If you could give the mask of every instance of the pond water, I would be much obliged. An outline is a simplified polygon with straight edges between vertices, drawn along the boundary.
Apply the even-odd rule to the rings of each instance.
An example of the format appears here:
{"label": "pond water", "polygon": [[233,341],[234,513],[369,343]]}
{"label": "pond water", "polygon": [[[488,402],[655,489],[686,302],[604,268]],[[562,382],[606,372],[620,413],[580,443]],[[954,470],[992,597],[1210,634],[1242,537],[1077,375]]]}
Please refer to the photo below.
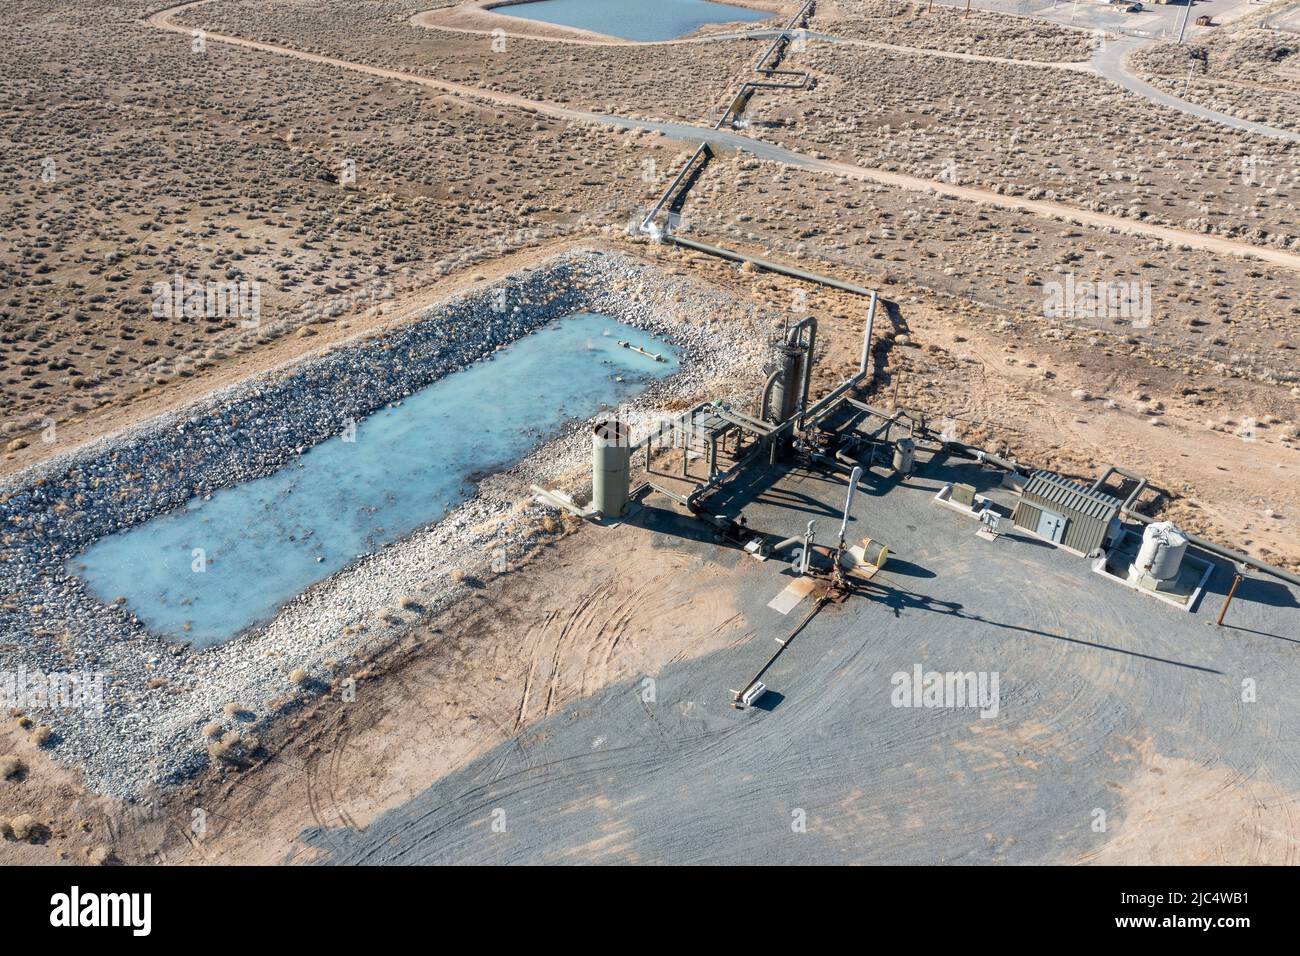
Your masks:
{"label": "pond water", "polygon": [[754,22],[774,16],[771,12],[705,0],[533,0],[529,2],[491,8],[496,13],[582,29],[634,41],[663,41],[687,36],[707,24],[741,21]]}
{"label": "pond water", "polygon": [[[671,375],[680,366],[674,349],[647,334],[602,315],[578,314],[544,327],[484,360],[452,374],[357,424],[354,432],[324,441],[271,475],[222,490],[121,533],[101,539],[67,565],[99,599],[110,602],[120,596],[151,631],[199,646],[218,644],[272,615],[288,600],[364,555],[440,519],[473,493],[476,478],[510,466],[557,433],[566,420],[585,419],[634,397],[654,380]],[[620,339],[665,357],[661,362],[618,345]]]}

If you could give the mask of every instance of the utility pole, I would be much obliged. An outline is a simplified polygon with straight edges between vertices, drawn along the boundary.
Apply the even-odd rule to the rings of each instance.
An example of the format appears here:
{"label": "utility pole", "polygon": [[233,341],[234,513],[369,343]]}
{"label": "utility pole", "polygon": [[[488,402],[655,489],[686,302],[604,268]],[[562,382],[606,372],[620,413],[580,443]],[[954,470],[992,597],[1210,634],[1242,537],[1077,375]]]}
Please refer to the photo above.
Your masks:
{"label": "utility pole", "polygon": [[1190,12],[1193,0],[1185,0],[1186,5],[1179,29],[1177,43],[1182,45],[1186,25]]}

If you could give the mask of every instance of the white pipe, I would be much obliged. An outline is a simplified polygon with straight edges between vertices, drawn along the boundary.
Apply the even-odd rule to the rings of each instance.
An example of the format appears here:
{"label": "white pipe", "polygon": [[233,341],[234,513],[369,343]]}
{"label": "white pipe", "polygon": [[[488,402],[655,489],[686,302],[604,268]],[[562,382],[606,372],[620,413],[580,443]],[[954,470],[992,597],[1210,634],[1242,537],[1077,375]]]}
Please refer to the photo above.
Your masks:
{"label": "white pipe", "polygon": [[814,541],[816,524],[816,520],[810,520],[807,526],[805,538],[805,543],[801,561],[800,573],[806,575],[810,567],[810,557]]}
{"label": "white pipe", "polygon": [[873,326],[879,294],[872,290],[866,326],[864,333],[863,346],[859,372],[860,377],[864,375],[869,371],[871,359],[871,347]]}
{"label": "white pipe", "polygon": [[848,521],[850,517],[850,509],[857,486],[862,474],[862,466],[856,466],[851,473],[842,522],[839,532],[839,546],[842,550],[844,545]]}

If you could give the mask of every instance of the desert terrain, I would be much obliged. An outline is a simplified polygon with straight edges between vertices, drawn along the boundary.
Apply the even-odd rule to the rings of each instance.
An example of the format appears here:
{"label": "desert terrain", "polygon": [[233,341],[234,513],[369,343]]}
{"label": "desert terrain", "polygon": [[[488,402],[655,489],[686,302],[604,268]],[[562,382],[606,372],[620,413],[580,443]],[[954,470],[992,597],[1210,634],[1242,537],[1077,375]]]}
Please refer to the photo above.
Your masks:
{"label": "desert terrain", "polygon": [[[682,343],[696,370],[652,399],[666,413],[724,394],[740,408],[763,381],[759,345],[804,313],[820,317],[814,402],[858,369],[867,306],[861,295],[690,249],[636,227],[704,140],[712,155],[672,205],[671,234],[879,291],[868,404],[915,411],[957,441],[1086,482],[1116,463],[1150,478],[1149,514],[1290,573],[1300,571],[1300,143],[1295,142],[1300,36],[1270,26],[1285,4],[1135,48],[1127,67],[1166,95],[1277,131],[1271,136],[1171,108],[1112,82],[1095,56],[1118,37],[1030,17],[879,0],[820,2],[785,47],[780,68],[809,77],[799,88],[757,88],[731,123],[736,91],[801,4],[764,0],[762,22],[716,24],[676,40],[642,43],[495,14],[479,2],[308,0],[109,1],[92,9],[55,0],[0,0],[13,30],[0,69],[5,186],[0,192],[1,504],[5,509],[0,661],[111,667],[124,707],[110,734],[148,719],[120,749],[15,706],[0,733],[0,863],[745,861],[717,851],[715,818],[677,837],[645,799],[690,807],[689,781],[709,777],[715,750],[744,731],[709,693],[775,629],[748,559],[690,531],[686,517],[605,529],[538,505],[529,487],[539,481],[582,498],[591,481],[580,428],[484,485],[447,529],[425,528],[314,590],[279,620],[214,650],[168,645],[113,605],[90,614],[38,551],[65,558],[101,533],[78,530],[83,511],[113,532],[287,464],[352,414],[385,408],[428,382],[405,343],[480,323],[494,288],[560,315],[570,293]],[[1295,863],[1296,764],[1281,751],[1289,704],[1242,708],[1231,685],[1242,674],[1281,673],[1300,630],[1284,585],[1233,642],[1193,643],[1215,606],[1146,634],[1138,608],[1107,608],[1089,580],[1085,622],[1038,608],[981,647],[979,662],[1022,677],[1016,724],[889,728],[899,759],[873,765],[902,799],[887,800],[851,774],[829,779],[792,764],[788,789],[815,792],[828,824],[792,861],[926,862],[888,832],[944,821],[936,836],[965,846],[936,862]],[[917,646],[956,655],[962,640],[898,618],[913,598],[831,610],[838,633],[887,633],[899,644],[835,650],[788,680],[834,679]],[[556,814],[556,840],[501,849],[443,834],[494,809],[493,787],[517,799],[539,780],[532,828]],[[205,444],[166,437],[186,422],[288,421],[310,404],[302,434],[268,436],[245,475]],[[158,290],[174,281],[258,289],[250,314],[158,314]],[[730,761],[785,757],[849,716],[832,704],[741,745]],[[1087,794],[1116,794],[1124,826],[1095,843],[1058,820],[1075,809],[1055,780],[1073,774]],[[1139,313],[1052,314],[1052,290],[1078,280],[1141,290]],[[905,561],[965,578],[976,559],[902,537],[936,524],[908,503],[887,524]],[[1023,839],[995,823],[996,802],[943,816],[969,782],[1030,794]],[[826,503],[842,493],[801,472],[786,493]],[[660,679],[673,709],[628,704],[646,677]],[[849,732],[823,759],[839,767],[872,741]],[[509,569],[487,571],[499,535],[510,539]],[[943,598],[958,612],[978,595],[955,589]],[[741,806],[775,811],[742,786]],[[650,782],[656,756],[677,773]],[[393,354],[396,373],[365,377]],[[1116,687],[1132,702],[1107,710]]]}

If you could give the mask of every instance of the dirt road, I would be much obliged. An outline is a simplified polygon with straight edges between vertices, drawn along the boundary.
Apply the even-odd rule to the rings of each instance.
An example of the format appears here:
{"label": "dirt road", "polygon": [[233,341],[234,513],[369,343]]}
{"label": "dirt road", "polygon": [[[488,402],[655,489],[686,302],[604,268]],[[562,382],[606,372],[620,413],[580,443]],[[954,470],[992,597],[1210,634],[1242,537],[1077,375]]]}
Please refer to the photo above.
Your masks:
{"label": "dirt road", "polygon": [[1196,117],[1250,133],[1300,143],[1300,133],[1281,129],[1246,120],[1192,103],[1160,90],[1136,76],[1127,65],[1128,55],[1153,41],[1136,38],[1125,38],[1118,40],[1110,40],[1097,51],[1091,63],[1097,73],[1104,78],[1142,96],[1156,105],[1177,110]]}
{"label": "dirt road", "polygon": [[[386,79],[416,84],[442,93],[519,108],[570,121],[614,125],[625,129],[646,130],[689,142],[706,141],[719,148],[739,150],[758,157],[809,170],[864,180],[915,192],[922,192],[1008,209],[1024,211],[1040,217],[1073,222],[1085,226],[1152,238],[1217,254],[1256,258],[1300,273],[1300,254],[1151,224],[1053,202],[1000,195],[992,191],[944,184],[923,178],[819,158],[726,130],[715,130],[689,124],[650,120],[578,110],[513,94],[494,91],[312,53],[220,33],[205,33],[206,41],[224,43],[322,65],[351,70]],[[157,12],[148,22],[158,28],[190,37],[194,30],[174,23],[175,15],[202,4],[207,0],[198,0]]]}

